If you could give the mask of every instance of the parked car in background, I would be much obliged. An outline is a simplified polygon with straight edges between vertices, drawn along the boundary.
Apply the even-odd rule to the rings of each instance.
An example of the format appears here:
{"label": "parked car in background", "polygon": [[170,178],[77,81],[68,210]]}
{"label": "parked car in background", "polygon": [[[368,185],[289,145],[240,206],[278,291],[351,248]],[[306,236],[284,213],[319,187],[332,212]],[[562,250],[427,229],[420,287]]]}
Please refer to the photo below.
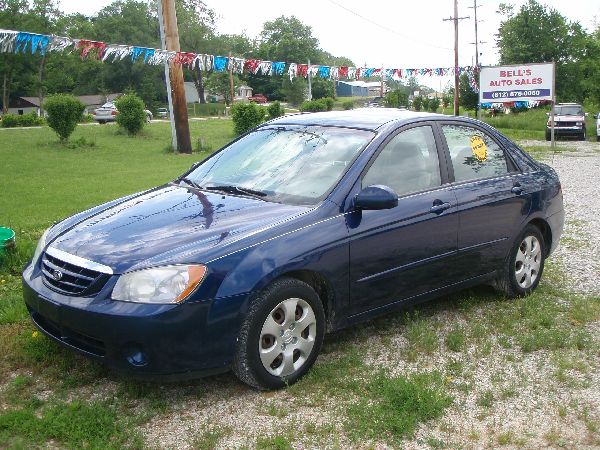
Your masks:
{"label": "parked car in background", "polygon": [[[92,112],[93,118],[96,121],[101,124],[116,121],[116,117],[118,114],[118,110],[116,106],[113,102],[107,102]],[[145,108],[146,120],[147,123],[153,119],[153,113]]]}
{"label": "parked car in background", "polygon": [[600,111],[599,113],[594,116],[594,117],[596,120],[596,137],[598,142],[600,142]]}
{"label": "parked car in background", "polygon": [[157,111],[157,117],[160,118],[168,118],[169,116],[169,112],[168,108],[158,108]]}
{"label": "parked car in background", "polygon": [[262,94],[256,94],[254,95],[248,98],[248,99],[250,102],[259,103],[267,103],[268,100],[267,97]]}
{"label": "parked car in background", "polygon": [[370,107],[383,107],[384,105],[384,97],[378,96],[379,97],[375,97],[367,102],[367,106]]}
{"label": "parked car in background", "polygon": [[23,274],[24,299],[34,324],[50,338],[72,350],[138,376],[174,376],[183,378],[232,369],[241,380],[258,389],[280,388],[298,380],[314,364],[326,333],[473,285],[491,283],[507,298],[529,295],[541,280],[545,260],[558,245],[564,219],[561,184],[555,170],[537,161],[492,127],[472,119],[384,108],[364,109],[284,116],[263,124],[199,163],[170,183],[97,206],[57,223],[45,232]]}
{"label": "parked car in background", "polygon": [[[581,105],[574,103],[562,103],[555,106],[554,129],[555,137],[566,137],[564,136],[576,137],[580,140],[586,140],[586,124],[585,122],[586,116]],[[551,141],[551,117],[548,118],[545,136],[547,141]]]}

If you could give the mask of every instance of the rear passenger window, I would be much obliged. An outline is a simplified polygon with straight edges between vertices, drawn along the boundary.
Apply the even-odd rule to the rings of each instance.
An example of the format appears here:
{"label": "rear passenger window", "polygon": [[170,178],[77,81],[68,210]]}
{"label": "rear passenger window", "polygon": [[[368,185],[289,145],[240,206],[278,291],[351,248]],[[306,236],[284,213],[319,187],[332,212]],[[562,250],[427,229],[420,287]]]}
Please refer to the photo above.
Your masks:
{"label": "rear passenger window", "polygon": [[450,154],[454,171],[454,176],[456,182],[499,176],[509,172],[506,159],[503,151],[488,135],[477,129],[468,126],[448,125],[441,125],[446,139]]}
{"label": "rear passenger window", "polygon": [[377,185],[385,185],[392,188],[399,195],[420,191],[439,186],[441,182],[439,167],[439,163],[434,135],[431,126],[420,126],[401,132],[392,139],[379,154],[363,179],[362,186]]}

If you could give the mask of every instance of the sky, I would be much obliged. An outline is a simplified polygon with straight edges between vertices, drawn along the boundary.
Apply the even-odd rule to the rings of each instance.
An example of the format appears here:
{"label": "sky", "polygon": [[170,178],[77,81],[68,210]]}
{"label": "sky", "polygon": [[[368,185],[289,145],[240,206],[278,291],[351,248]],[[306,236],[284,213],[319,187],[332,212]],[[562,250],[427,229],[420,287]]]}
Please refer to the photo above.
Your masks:
{"label": "sky", "polygon": [[[336,56],[347,56],[359,66],[395,68],[421,68],[454,66],[454,31],[452,22],[442,20],[453,15],[453,0],[386,1],[366,2],[362,0],[305,0],[301,2],[276,0],[254,0],[248,3],[237,0],[205,0],[206,4],[218,14],[217,31],[228,34],[245,32],[252,38],[259,36],[263,23],[283,15],[294,15],[312,28],[322,48]],[[499,62],[494,38],[502,17],[498,12],[499,3],[511,3],[517,8],[527,0],[477,0],[478,30],[480,61],[483,65],[493,65]],[[549,5],[571,20],[580,22],[586,29],[593,30],[600,22],[600,2],[596,0],[541,0],[541,3]],[[474,0],[459,0],[459,17],[470,16],[459,22],[459,66],[471,65],[475,59],[473,6]],[[83,1],[79,0],[60,0],[61,8],[67,13],[76,12],[92,15],[113,0]],[[447,78],[425,77],[421,81],[428,86],[438,89],[448,82]],[[203,49],[185,49],[201,54]]]}

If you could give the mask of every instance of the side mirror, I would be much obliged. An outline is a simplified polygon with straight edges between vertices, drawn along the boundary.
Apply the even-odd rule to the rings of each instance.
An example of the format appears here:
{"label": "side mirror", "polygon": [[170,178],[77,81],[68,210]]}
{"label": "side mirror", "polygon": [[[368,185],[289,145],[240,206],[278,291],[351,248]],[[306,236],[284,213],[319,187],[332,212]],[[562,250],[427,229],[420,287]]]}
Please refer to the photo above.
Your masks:
{"label": "side mirror", "polygon": [[589,116],[589,113],[585,112],[587,113],[584,113],[584,116],[587,117]]}
{"label": "side mirror", "polygon": [[398,204],[398,195],[390,187],[382,185],[372,185],[361,190],[356,196],[354,200],[354,206],[356,209],[369,210],[377,210],[390,209],[396,207]]}
{"label": "side mirror", "polygon": [[600,114],[597,114],[592,117],[595,119],[599,119],[600,118]]}

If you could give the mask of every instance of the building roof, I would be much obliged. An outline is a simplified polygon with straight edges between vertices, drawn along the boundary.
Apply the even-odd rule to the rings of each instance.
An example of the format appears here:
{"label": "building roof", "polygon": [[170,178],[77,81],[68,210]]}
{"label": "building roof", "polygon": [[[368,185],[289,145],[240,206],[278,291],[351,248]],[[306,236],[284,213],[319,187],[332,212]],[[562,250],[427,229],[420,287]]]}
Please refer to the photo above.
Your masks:
{"label": "building roof", "polygon": [[431,117],[436,115],[431,113],[408,111],[409,110],[390,108],[363,108],[345,111],[337,111],[288,115],[268,123],[280,125],[286,124],[291,125],[313,125],[334,126],[358,128],[366,129],[374,131],[388,123],[416,119],[422,117]]}
{"label": "building roof", "polygon": [[[85,95],[76,97],[86,106],[96,105],[100,105],[105,103],[105,97],[110,102],[122,95],[121,93],[113,93],[106,96],[102,95]],[[16,100],[20,99],[20,100],[28,103],[32,106],[38,107],[40,106],[39,97],[20,97]],[[12,103],[8,106],[11,107]]]}
{"label": "building roof", "polygon": [[338,81],[338,83],[342,83],[353,86],[364,87],[368,87],[366,88],[373,87],[378,87],[382,86],[380,81],[371,82],[367,82],[360,80],[356,81]]}

